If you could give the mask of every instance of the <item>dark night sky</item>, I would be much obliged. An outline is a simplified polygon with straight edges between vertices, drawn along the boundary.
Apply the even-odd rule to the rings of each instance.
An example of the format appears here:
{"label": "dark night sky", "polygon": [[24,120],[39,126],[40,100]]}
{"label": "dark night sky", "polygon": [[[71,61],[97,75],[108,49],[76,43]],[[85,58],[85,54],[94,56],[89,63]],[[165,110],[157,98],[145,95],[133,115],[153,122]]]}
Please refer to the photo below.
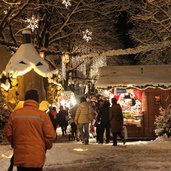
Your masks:
{"label": "dark night sky", "polygon": [[127,16],[126,12],[124,12],[118,17],[117,28],[118,32],[120,35],[120,40],[122,41],[125,48],[133,47],[133,43],[130,38],[128,34],[128,30],[131,29],[132,25],[131,24],[127,24],[128,19]]}
{"label": "dark night sky", "polygon": [[[119,39],[122,43],[125,49],[128,48],[134,47],[134,43],[133,42],[130,38],[128,34],[128,30],[132,28],[133,26],[132,24],[128,24],[128,16],[126,12],[122,12],[122,14],[118,17],[118,21],[116,27],[117,27],[117,31],[119,35]],[[134,56],[136,55],[127,55],[127,59],[129,60],[131,64],[136,64],[136,60],[134,60]]]}

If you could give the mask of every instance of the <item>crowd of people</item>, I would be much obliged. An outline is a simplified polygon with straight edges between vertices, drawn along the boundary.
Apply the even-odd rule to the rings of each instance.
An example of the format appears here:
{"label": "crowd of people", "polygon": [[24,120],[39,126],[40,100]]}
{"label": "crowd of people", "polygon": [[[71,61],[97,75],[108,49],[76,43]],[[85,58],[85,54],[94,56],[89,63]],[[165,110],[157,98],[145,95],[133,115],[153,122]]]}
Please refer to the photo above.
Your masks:
{"label": "crowd of people", "polygon": [[50,106],[49,112],[48,112],[55,130],[56,132],[57,127],[61,127],[62,135],[68,134],[67,133],[67,129],[68,125],[69,125],[71,129],[69,133],[69,141],[71,138],[78,141],[82,141],[83,144],[89,144],[90,133],[94,137],[96,137],[96,141],[101,144],[105,143],[109,143],[112,136],[113,144],[115,146],[117,146],[117,137],[119,136],[123,141],[125,144],[125,140],[123,134],[122,136],[123,124],[123,118],[122,109],[115,98],[111,99],[111,103],[106,99],[100,99],[97,101],[87,101],[85,97],[81,97],[80,100],[80,104],[78,104],[69,109],[65,110],[63,106],[60,106],[58,114],[55,107],[51,108]]}
{"label": "crowd of people", "polygon": [[[59,111],[57,111],[56,107],[50,107],[47,115],[46,112],[39,110],[39,98],[37,90],[28,90],[25,95],[25,100],[23,108],[16,110],[12,112],[9,118],[8,122],[5,127],[4,132],[14,151],[14,155],[11,160],[11,165],[8,171],[12,170],[13,164],[17,166],[17,171],[41,171],[43,167],[45,161],[45,157],[46,151],[52,147],[54,140],[58,138],[57,131],[59,126],[63,135],[67,134],[68,124],[71,128],[71,135],[74,140],[80,141],[84,144],[89,144],[90,132],[96,137],[96,141],[101,144],[105,143],[109,143],[112,135],[113,146],[117,146],[117,135],[122,139],[124,144],[126,142],[122,134],[123,124],[123,118],[122,109],[115,98],[111,99],[111,105],[108,99],[100,99],[97,101],[87,101],[86,97],[80,97],[80,103],[74,106],[70,109],[66,109],[62,106],[59,107]],[[96,132],[95,134],[92,133]]]}

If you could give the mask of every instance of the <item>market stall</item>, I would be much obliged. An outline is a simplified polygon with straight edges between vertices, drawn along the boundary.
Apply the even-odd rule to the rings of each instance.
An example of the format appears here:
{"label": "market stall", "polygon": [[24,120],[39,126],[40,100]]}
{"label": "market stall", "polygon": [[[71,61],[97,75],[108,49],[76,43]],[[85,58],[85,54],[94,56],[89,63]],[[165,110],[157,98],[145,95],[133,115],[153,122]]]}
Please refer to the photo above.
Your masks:
{"label": "market stall", "polygon": [[155,137],[154,128],[155,130],[154,122],[155,116],[159,115],[159,107],[166,107],[171,101],[171,76],[170,78],[171,70],[171,65],[142,65],[140,66],[108,66],[99,68],[98,78],[95,85],[97,89],[101,92],[108,90],[113,96],[113,97],[117,98],[122,108],[124,117],[124,123],[128,129],[128,136],[136,138],[151,138]]}
{"label": "market stall", "polygon": [[138,127],[142,127],[143,120],[142,105],[142,92],[143,91],[134,89],[118,88],[114,88],[114,97],[119,101],[117,102],[121,105],[124,117],[124,124],[127,125],[136,125]]}

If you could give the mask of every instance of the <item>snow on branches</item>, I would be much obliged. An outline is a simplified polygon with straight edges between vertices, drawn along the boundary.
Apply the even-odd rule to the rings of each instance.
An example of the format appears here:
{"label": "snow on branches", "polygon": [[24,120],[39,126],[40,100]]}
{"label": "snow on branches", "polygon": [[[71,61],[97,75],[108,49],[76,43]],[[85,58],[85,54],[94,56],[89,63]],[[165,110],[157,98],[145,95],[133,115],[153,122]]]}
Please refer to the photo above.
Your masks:
{"label": "snow on branches", "polygon": [[155,121],[154,123],[156,127],[155,132],[156,135],[158,136],[162,136],[167,135],[169,138],[171,135],[171,103],[166,109],[160,108],[160,115],[158,116],[156,116]]}

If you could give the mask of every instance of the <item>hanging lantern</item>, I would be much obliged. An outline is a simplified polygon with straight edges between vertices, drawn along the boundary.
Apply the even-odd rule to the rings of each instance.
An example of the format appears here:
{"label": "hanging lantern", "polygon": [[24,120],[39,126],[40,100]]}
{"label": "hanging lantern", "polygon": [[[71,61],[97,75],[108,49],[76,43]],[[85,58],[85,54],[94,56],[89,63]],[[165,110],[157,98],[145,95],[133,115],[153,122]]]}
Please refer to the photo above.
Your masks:
{"label": "hanging lantern", "polygon": [[44,51],[40,51],[39,53],[40,57],[44,59],[45,53]]}
{"label": "hanging lantern", "polygon": [[64,53],[62,59],[63,63],[67,64],[68,62],[69,64],[70,58],[68,53]]}

